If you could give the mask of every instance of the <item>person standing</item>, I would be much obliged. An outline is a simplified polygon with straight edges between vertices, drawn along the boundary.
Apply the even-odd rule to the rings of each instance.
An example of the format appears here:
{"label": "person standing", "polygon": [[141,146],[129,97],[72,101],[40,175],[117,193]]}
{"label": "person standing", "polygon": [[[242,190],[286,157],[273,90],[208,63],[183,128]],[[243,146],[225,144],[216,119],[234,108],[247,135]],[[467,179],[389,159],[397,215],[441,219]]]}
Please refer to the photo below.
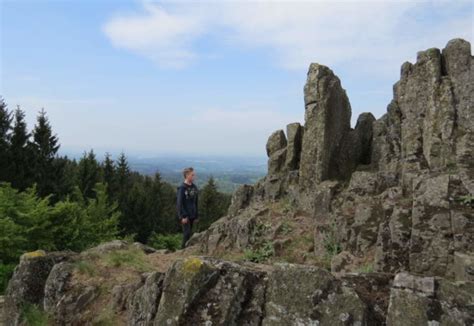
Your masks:
{"label": "person standing", "polygon": [[177,212],[179,221],[182,226],[183,231],[183,235],[182,248],[185,248],[187,241],[191,238],[193,224],[198,221],[198,189],[194,183],[195,175],[194,168],[190,167],[184,169],[183,172],[184,182],[178,187],[177,196]]}

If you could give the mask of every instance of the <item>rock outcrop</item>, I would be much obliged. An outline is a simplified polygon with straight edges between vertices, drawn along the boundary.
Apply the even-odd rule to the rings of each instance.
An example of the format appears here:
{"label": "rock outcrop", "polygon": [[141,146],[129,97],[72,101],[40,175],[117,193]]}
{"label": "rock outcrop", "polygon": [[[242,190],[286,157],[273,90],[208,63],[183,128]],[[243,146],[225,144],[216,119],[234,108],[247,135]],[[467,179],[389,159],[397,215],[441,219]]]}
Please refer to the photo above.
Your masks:
{"label": "rock outcrop", "polygon": [[[101,259],[132,247],[156,262],[169,260],[169,256],[142,245],[116,241],[99,246],[79,255],[59,253],[43,253],[22,259],[9,285],[5,302],[7,325],[21,325],[21,309],[26,304],[38,305],[58,325],[79,325],[95,323],[105,319],[119,325],[441,325],[472,325],[474,321],[474,108],[473,60],[470,43],[455,38],[443,50],[430,49],[418,53],[416,64],[404,63],[386,114],[376,120],[371,113],[360,114],[355,127],[351,128],[351,105],[339,78],[328,67],[311,63],[304,89],[305,124],[293,123],[271,134],[267,142],[268,174],[253,185],[244,185],[234,193],[228,215],[215,222],[205,231],[192,236],[185,251],[167,269],[120,267],[124,270],[109,269]],[[76,271],[91,262],[101,273],[86,277]]]}
{"label": "rock outcrop", "polygon": [[354,129],[350,128],[351,109],[349,101],[338,77],[327,67],[317,64],[311,64],[304,89],[305,107],[305,127],[295,123],[288,125],[286,137],[282,129],[270,135],[267,145],[269,160],[267,176],[252,186],[246,186],[236,192],[229,216],[213,225],[205,234],[199,237],[204,252],[211,253],[225,243],[226,250],[250,246],[253,241],[244,241],[252,232],[252,226],[261,207],[272,202],[289,202],[300,212],[314,218],[314,255],[324,255],[326,236],[333,228],[339,248],[355,256],[369,258],[376,270],[393,273],[405,271],[431,276],[471,278],[470,269],[459,265],[472,264],[472,259],[462,259],[454,257],[472,257],[474,250],[474,197],[474,155],[473,151],[474,105],[473,60],[469,43],[458,38],[449,42],[444,50],[430,49],[418,53],[417,62],[402,64],[400,81],[394,85],[393,98],[387,109],[387,113],[377,120],[369,113],[360,114]]}
{"label": "rock outcrop", "polygon": [[4,314],[6,317],[6,325],[19,325],[23,307],[28,304],[37,305],[42,305],[45,293],[44,291],[46,283],[51,271],[57,264],[70,259],[73,254],[68,252],[58,252],[47,254],[44,252],[34,252],[31,254],[26,254],[22,256],[20,264],[16,267],[12,278],[9,282],[6,292],[4,307]]}

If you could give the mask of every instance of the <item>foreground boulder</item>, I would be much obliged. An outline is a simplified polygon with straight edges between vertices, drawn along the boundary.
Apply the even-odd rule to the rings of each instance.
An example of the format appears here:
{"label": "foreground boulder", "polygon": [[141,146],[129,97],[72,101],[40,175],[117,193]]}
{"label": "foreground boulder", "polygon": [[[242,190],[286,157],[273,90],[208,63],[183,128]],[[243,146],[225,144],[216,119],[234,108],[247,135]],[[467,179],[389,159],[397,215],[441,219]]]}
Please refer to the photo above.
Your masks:
{"label": "foreground boulder", "polygon": [[7,288],[5,297],[4,310],[6,318],[6,326],[19,325],[22,309],[28,305],[42,305],[45,291],[45,285],[48,277],[55,264],[69,260],[75,254],[68,252],[58,252],[47,254],[43,251],[38,251],[27,253],[22,256],[20,264],[16,268]]}
{"label": "foreground boulder", "polygon": [[[392,274],[378,273],[348,273],[336,277],[326,270],[313,266],[283,263],[272,265],[230,262],[214,258],[194,256],[175,260],[165,272],[153,271],[145,273],[126,266],[116,267],[112,278],[108,269],[98,270],[86,277],[77,270],[79,264],[94,264],[98,267],[107,262],[96,256],[81,255],[73,262],[66,259],[58,259],[47,274],[44,287],[39,288],[28,282],[28,290],[35,290],[34,295],[24,297],[22,303],[35,304],[47,314],[51,325],[81,325],[105,323],[118,325],[342,325],[469,325],[473,320],[472,308],[474,303],[472,282],[453,282],[440,278],[415,276],[407,273],[398,274],[393,281]],[[15,287],[16,282],[38,271],[39,262],[51,261],[59,257],[58,253],[50,253],[39,259],[22,261],[16,270],[6,297],[6,302],[13,302],[25,293],[25,287]],[[18,313],[10,309],[5,316],[7,325],[22,325],[23,321]],[[165,259],[166,254],[158,254],[161,259]]]}

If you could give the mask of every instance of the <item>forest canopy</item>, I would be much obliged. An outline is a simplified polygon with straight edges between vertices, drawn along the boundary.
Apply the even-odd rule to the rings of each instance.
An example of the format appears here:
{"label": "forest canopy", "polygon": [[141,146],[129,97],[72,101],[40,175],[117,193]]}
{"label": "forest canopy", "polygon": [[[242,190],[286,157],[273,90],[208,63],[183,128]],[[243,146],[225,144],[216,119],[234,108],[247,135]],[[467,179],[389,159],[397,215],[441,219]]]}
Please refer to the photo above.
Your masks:
{"label": "forest canopy", "polygon": [[[130,169],[126,156],[123,152],[114,160],[109,153],[100,161],[91,149],[78,160],[59,155],[60,144],[59,137],[54,133],[44,108],[39,112],[33,130],[28,130],[24,111],[19,107],[12,111],[8,109],[4,100],[0,98],[0,294],[4,290],[7,281],[21,254],[25,252],[39,249],[48,250],[69,250],[78,251],[115,238],[127,238],[144,243],[171,246],[169,239],[180,230],[176,217],[176,187],[162,180],[158,171],[153,175],[143,175]],[[211,178],[200,190],[200,220],[197,230],[204,230],[214,221],[225,214],[230,203],[230,195],[219,192],[215,180]]]}

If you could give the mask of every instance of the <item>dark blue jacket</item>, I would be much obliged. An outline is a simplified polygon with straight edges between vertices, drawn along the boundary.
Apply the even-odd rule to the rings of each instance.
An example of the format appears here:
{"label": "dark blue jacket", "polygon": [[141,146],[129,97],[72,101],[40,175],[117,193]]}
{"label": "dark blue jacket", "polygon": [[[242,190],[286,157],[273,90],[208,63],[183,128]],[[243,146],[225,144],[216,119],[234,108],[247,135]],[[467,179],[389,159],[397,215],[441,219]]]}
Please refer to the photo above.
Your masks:
{"label": "dark blue jacket", "polygon": [[198,218],[198,188],[194,184],[190,185],[183,182],[181,186],[178,187],[177,194],[177,206],[178,220],[186,217],[193,220]]}

